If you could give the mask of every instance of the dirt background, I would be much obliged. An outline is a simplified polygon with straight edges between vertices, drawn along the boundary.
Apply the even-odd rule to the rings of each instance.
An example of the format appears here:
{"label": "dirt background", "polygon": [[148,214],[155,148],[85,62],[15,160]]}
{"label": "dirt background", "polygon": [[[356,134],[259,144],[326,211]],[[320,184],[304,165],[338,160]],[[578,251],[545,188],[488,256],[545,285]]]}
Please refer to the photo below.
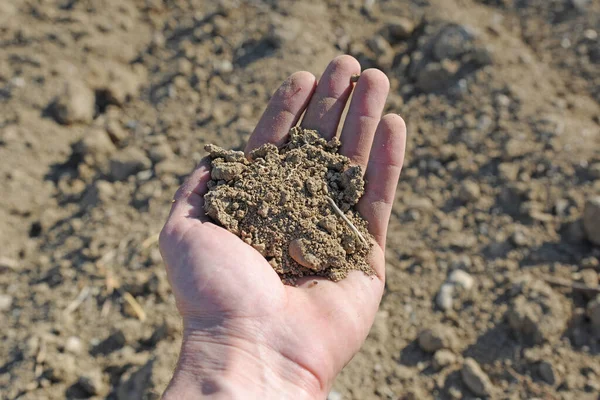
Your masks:
{"label": "dirt background", "polygon": [[600,3],[595,0],[375,0],[339,2],[154,0],[21,0],[0,2],[0,397],[8,399],[83,398],[156,399],[165,387],[178,352],[179,323],[155,241],[177,186],[203,155],[206,142],[240,150],[272,93],[285,76],[302,68],[319,75],[331,58],[344,52],[357,56],[364,67],[380,67],[391,79],[392,92],[387,109],[404,115],[408,126],[408,156],[391,218],[387,255],[388,281],[380,312],[364,348],[341,374],[329,399],[454,399],[488,395],[493,398],[598,399],[600,391],[600,302],[593,293],[543,283],[551,278],[593,287],[598,285],[600,248],[583,229],[600,226],[600,211],[590,208],[583,219],[586,200],[600,194]]}

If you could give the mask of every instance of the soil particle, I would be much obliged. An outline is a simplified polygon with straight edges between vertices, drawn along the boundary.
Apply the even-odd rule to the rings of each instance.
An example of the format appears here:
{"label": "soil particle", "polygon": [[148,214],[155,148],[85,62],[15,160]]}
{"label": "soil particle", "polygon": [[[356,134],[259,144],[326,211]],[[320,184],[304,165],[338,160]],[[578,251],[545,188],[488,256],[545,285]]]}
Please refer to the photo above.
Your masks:
{"label": "soil particle", "polygon": [[457,362],[457,356],[451,351],[447,349],[441,349],[436,351],[433,357],[432,364],[433,368],[439,371],[440,370]]}
{"label": "soil particle", "polygon": [[464,270],[456,269],[450,273],[448,278],[448,282],[454,284],[460,288],[467,291],[473,287],[474,283],[474,278]]}
{"label": "soil particle", "polygon": [[77,79],[73,79],[66,82],[62,91],[51,106],[55,118],[57,122],[67,125],[75,123],[88,123],[93,120],[95,113],[95,98],[94,91],[83,82]]}
{"label": "soil particle", "polygon": [[458,345],[459,341],[453,329],[443,325],[437,325],[429,329],[422,331],[419,335],[418,342],[421,349],[427,352],[433,353],[441,349],[455,349]]}
{"label": "soil particle", "polygon": [[389,42],[395,43],[409,38],[415,29],[415,25],[414,22],[407,18],[401,17],[395,17],[388,22],[385,28],[388,34]]}
{"label": "soil particle", "polygon": [[138,397],[140,394],[148,392],[154,385],[153,375],[154,369],[154,360],[150,360],[144,365],[139,368],[133,368],[129,370],[121,376],[120,383],[116,390],[117,400],[125,400]]}
{"label": "soil particle", "polygon": [[369,274],[373,273],[365,258],[370,248],[366,243],[366,238],[370,237],[366,228],[366,223],[354,209],[364,190],[361,168],[351,166],[348,158],[338,154],[339,141],[335,139],[328,142],[315,131],[292,128],[289,141],[280,149],[270,144],[263,145],[250,153],[250,161],[240,152],[228,151],[213,145],[205,146],[212,160],[211,177],[209,191],[205,196],[205,210],[210,217],[224,227],[239,236],[268,259],[271,264],[285,282],[292,283],[297,278],[307,275],[324,276],[336,281],[344,278],[350,270],[357,269]]}
{"label": "soil particle", "polygon": [[442,284],[437,294],[436,299],[436,303],[440,309],[445,310],[449,310],[453,308],[454,285],[446,282],[447,283]]}
{"label": "soil particle", "polygon": [[[58,353],[53,357],[45,360],[46,368],[43,375],[48,379],[55,382],[67,382],[77,375],[77,369],[75,357],[70,354],[62,354]],[[43,351],[41,350],[36,354],[39,354]]]}
{"label": "soil particle", "polygon": [[116,149],[109,136],[103,129],[97,128],[90,128],[85,134],[83,138],[76,142],[73,146],[73,155],[80,157],[84,163],[90,166],[103,166],[106,162],[107,157],[115,151]]}
{"label": "soil particle", "polygon": [[143,170],[149,169],[152,165],[150,160],[142,150],[134,147],[129,147],[114,155],[110,160],[109,169],[109,175],[112,180],[118,181],[125,180],[127,177]]}
{"label": "soil particle", "polygon": [[515,282],[511,291],[513,296],[506,315],[508,322],[516,336],[525,342],[531,344],[538,344],[548,341],[557,340],[564,331],[571,314],[570,308],[563,297],[542,281],[526,276]]}
{"label": "soil particle", "polygon": [[472,392],[478,396],[490,396],[493,391],[493,386],[488,376],[481,368],[475,360],[471,358],[466,358],[461,371],[461,376],[464,383]]}

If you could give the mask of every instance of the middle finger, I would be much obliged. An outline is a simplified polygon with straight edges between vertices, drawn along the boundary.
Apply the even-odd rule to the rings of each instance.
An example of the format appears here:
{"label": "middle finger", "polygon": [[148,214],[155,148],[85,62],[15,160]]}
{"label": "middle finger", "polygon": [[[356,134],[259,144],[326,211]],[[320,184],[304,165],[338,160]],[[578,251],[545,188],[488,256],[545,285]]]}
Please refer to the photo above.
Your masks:
{"label": "middle finger", "polygon": [[324,137],[328,140],[332,138],[336,135],[338,125],[347,101],[353,86],[351,79],[352,75],[360,74],[360,64],[356,59],[348,55],[343,55],[337,57],[330,62],[319,82],[316,90],[309,104],[301,126],[306,129],[315,129]]}

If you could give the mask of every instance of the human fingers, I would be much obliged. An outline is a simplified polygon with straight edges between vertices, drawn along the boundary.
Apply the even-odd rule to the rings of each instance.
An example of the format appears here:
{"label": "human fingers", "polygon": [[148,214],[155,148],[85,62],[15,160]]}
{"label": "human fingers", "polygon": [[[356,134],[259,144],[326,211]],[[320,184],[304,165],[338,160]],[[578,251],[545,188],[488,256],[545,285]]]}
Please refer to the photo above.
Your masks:
{"label": "human fingers", "polygon": [[210,159],[205,156],[191,174],[187,178],[177,191],[174,196],[170,213],[168,218],[167,223],[175,221],[182,218],[196,218],[203,222],[208,220],[204,211],[204,196],[208,190],[207,184],[210,179]]}
{"label": "human fingers", "polygon": [[320,132],[323,137],[330,139],[336,135],[338,125],[344,109],[353,87],[351,80],[352,75],[360,74],[360,64],[356,59],[348,55],[343,55],[337,57],[330,62],[320,80],[313,96],[311,99],[302,122],[302,127],[306,129],[314,129]]}
{"label": "human fingers", "polygon": [[385,243],[387,228],[397,185],[404,159],[406,140],[406,127],[404,121],[398,114],[387,114],[380,121],[376,131],[365,175],[366,186],[365,193],[357,205],[359,213],[368,221],[369,231],[381,247],[385,248]]}
{"label": "human fingers", "polygon": [[387,76],[379,70],[375,69],[367,69],[361,75],[356,85],[344,124],[341,136],[341,143],[340,153],[350,158],[351,162],[362,167],[364,172],[369,159],[369,154],[375,133],[383,112],[390,85]]}
{"label": "human fingers", "polygon": [[310,73],[305,71],[301,71],[293,74],[283,82],[272,97],[266,109],[249,139],[245,151],[246,153],[266,143],[272,143],[279,146],[285,139],[290,129],[297,123],[305,109],[314,91],[316,84],[316,78]]}

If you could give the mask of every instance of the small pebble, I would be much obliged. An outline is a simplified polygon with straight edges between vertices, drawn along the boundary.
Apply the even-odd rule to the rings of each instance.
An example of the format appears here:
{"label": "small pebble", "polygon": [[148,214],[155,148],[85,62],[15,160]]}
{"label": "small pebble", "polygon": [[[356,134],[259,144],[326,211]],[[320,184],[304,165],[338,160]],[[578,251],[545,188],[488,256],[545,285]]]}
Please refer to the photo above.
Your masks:
{"label": "small pebble", "polygon": [[466,358],[461,371],[461,376],[464,383],[472,392],[478,396],[490,396],[493,388],[493,386],[488,376],[481,368],[475,360],[471,358]]}
{"label": "small pebble", "polygon": [[450,283],[443,283],[436,297],[436,303],[440,309],[444,310],[448,310],[452,308],[453,304],[454,285]]}
{"label": "small pebble", "polygon": [[461,186],[459,193],[459,199],[466,203],[477,201],[480,198],[481,194],[480,188],[478,184],[472,181],[465,181]]}
{"label": "small pebble", "polygon": [[592,198],[588,199],[585,205],[583,216],[583,224],[584,230],[589,241],[596,245],[600,246],[600,195]]}
{"label": "small pebble", "polygon": [[74,336],[69,336],[65,342],[65,351],[75,354],[80,354],[82,351],[83,347],[82,342],[78,337]]}
{"label": "small pebble", "polygon": [[465,290],[469,290],[473,287],[474,283],[474,278],[469,274],[463,270],[457,269],[452,271],[448,278],[448,282],[453,283]]}
{"label": "small pebble", "polygon": [[12,305],[13,301],[13,299],[12,297],[8,295],[3,294],[1,295],[0,296],[0,311],[6,311],[10,309]]}

